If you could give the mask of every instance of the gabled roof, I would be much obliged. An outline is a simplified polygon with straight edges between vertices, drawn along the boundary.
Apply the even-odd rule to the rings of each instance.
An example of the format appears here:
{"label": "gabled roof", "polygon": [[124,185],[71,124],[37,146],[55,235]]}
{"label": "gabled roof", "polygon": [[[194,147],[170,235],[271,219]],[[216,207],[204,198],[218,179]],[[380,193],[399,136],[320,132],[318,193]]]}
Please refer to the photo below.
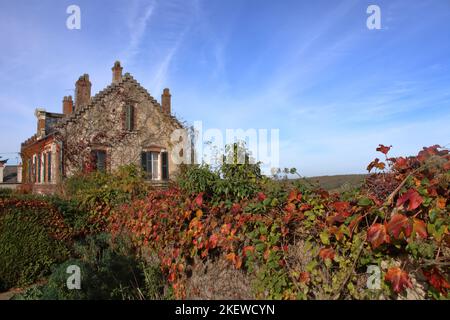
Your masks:
{"label": "gabled roof", "polygon": [[178,126],[183,127],[183,124],[173,115],[164,113],[159,102],[152,96],[149,93],[145,88],[128,73],[125,73],[123,77],[119,81],[112,83],[92,97],[90,101],[87,105],[76,108],[73,113],[62,119],[58,121],[58,122],[54,127],[55,130],[61,129],[66,125],[71,122],[78,121],[85,112],[93,107],[104,98],[109,94],[121,87],[122,87],[124,83],[128,83],[132,84],[142,93],[155,105],[156,105],[164,116],[169,118],[171,121],[175,122]]}

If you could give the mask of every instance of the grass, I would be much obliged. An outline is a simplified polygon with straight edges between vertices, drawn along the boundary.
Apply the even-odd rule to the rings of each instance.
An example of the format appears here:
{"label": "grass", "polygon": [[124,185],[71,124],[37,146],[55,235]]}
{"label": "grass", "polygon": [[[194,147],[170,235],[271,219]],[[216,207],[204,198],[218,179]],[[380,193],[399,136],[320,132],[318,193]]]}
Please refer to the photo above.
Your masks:
{"label": "grass", "polygon": [[312,177],[306,178],[309,182],[317,184],[324,189],[330,191],[341,191],[344,189],[356,187],[360,186],[364,181],[367,175],[363,174],[351,174],[347,175],[342,175],[324,176]]}

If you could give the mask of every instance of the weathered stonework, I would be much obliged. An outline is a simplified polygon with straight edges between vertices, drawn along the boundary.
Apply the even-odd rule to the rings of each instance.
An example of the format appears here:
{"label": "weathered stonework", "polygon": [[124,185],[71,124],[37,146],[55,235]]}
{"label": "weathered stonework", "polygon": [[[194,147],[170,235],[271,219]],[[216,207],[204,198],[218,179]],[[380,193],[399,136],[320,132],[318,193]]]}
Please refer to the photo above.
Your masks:
{"label": "weathered stonework", "polygon": [[[52,148],[52,173],[56,176],[49,182],[56,183],[62,178],[73,175],[87,169],[92,158],[92,152],[100,150],[106,154],[106,170],[111,171],[123,165],[132,164],[141,166],[142,152],[155,152],[161,167],[161,152],[166,152],[170,155],[173,147],[170,140],[171,135],[174,130],[183,128],[182,124],[170,114],[170,94],[168,89],[163,90],[165,109],[129,74],[121,75],[120,63],[116,62],[113,68],[113,83],[90,99],[90,92],[82,92],[90,88],[89,77],[84,74],[77,82],[77,86],[83,86],[77,90],[79,96],[71,113],[67,103],[71,97],[65,97],[63,101],[64,107],[64,115],[52,114],[39,110],[39,133],[22,144],[22,156],[24,164],[29,163],[36,167],[33,157],[37,154],[42,153],[45,148]],[[169,178],[173,177],[179,167],[173,163],[172,157],[168,156],[168,168]],[[24,166],[24,181],[37,184],[36,171],[30,178],[30,171]],[[49,131],[44,133],[42,120],[52,124]],[[162,169],[158,168],[159,175],[152,180],[161,180]],[[37,144],[43,146],[31,148]],[[132,124],[132,128],[129,127],[129,120]],[[48,143],[42,143],[48,140],[52,137]]]}

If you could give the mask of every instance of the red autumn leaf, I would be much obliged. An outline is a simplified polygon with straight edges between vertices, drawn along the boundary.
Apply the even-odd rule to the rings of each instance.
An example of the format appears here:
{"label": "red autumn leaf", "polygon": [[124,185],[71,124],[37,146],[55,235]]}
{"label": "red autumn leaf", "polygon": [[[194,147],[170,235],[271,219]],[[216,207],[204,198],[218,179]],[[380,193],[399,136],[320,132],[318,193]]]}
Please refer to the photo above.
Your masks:
{"label": "red autumn leaf", "polygon": [[288,203],[285,207],[285,211],[289,213],[293,213],[294,212],[296,208],[295,204],[291,203]]}
{"label": "red autumn leaf", "polygon": [[253,253],[254,251],[254,247],[252,246],[247,246],[243,248],[243,255],[246,256],[250,253]]}
{"label": "red autumn leaf", "polygon": [[328,259],[333,260],[335,256],[335,253],[333,249],[331,248],[322,248],[319,253],[319,256],[324,260]]}
{"label": "red autumn leaf", "polygon": [[335,223],[336,222],[342,223],[343,222],[350,216],[350,213],[348,212],[344,212],[331,216],[326,219],[329,224],[331,225]]}
{"label": "red autumn leaf", "polygon": [[423,239],[427,238],[427,231],[426,223],[422,220],[415,218],[413,220],[413,232]]}
{"label": "red autumn leaf", "polygon": [[409,278],[408,273],[397,267],[392,267],[394,268],[389,268],[385,276],[385,280],[391,283],[393,290],[397,293],[401,292],[406,288],[411,288],[412,284]]}
{"label": "red autumn leaf", "polygon": [[298,194],[297,190],[291,190],[291,193],[290,191],[287,199],[288,203],[291,202],[296,201],[297,199],[297,194]]}
{"label": "red autumn leaf", "polygon": [[306,272],[300,272],[299,278],[299,282],[301,283],[305,283],[306,284],[310,282],[310,277],[309,273],[305,271]]}
{"label": "red autumn leaf", "polygon": [[402,232],[408,238],[411,233],[411,226],[407,217],[401,214],[394,214],[391,219],[387,224],[387,230],[389,234],[393,235],[395,239],[399,239]]}
{"label": "red autumn leaf", "polygon": [[418,153],[417,159],[421,162],[425,161],[428,158],[433,155],[435,155],[439,154],[439,150],[437,149],[442,148],[438,145],[433,145],[435,146],[426,147],[422,148],[424,149]]}
{"label": "red autumn leaf", "polygon": [[367,167],[367,169],[369,172],[374,168],[376,168],[380,170],[383,170],[385,167],[386,166],[384,162],[380,162],[379,158],[376,158],[375,160],[370,163]]}
{"label": "red autumn leaf", "polygon": [[203,203],[203,193],[200,193],[195,199],[195,201],[194,199],[196,205],[199,207],[201,207]]}
{"label": "red autumn leaf", "polygon": [[417,209],[423,202],[423,198],[420,195],[415,189],[411,188],[405,193],[400,196],[397,201],[397,206],[401,206],[408,202],[408,205],[407,210],[410,211]]}
{"label": "red autumn leaf", "polygon": [[257,197],[258,201],[264,201],[266,199],[266,195],[262,192],[258,192]]}
{"label": "red autumn leaf", "polygon": [[435,267],[428,271],[423,270],[424,275],[432,286],[443,295],[447,295],[447,290],[450,289],[450,285],[448,281],[442,276],[436,267]]}
{"label": "red autumn leaf", "polygon": [[337,212],[341,213],[345,211],[348,211],[350,207],[350,203],[348,202],[335,202],[331,204],[335,209]]}
{"label": "red autumn leaf", "polygon": [[367,241],[371,244],[373,249],[375,249],[381,245],[386,242],[388,243],[389,241],[389,237],[387,233],[385,225],[378,223],[376,223],[369,228],[367,232]]}
{"label": "red autumn leaf", "polygon": [[381,144],[379,144],[379,147],[375,150],[381,152],[386,155],[389,151],[391,149],[392,145],[390,146],[385,146]]}
{"label": "red autumn leaf", "polygon": [[443,169],[447,171],[450,170],[450,161],[448,161],[443,165]]}
{"label": "red autumn leaf", "polygon": [[218,240],[219,239],[217,235],[215,234],[211,235],[211,236],[209,240],[209,248],[213,249],[217,246]]}
{"label": "red autumn leaf", "polygon": [[407,159],[402,157],[399,157],[394,159],[394,164],[395,168],[400,170],[402,169],[406,169],[408,166],[408,161]]}

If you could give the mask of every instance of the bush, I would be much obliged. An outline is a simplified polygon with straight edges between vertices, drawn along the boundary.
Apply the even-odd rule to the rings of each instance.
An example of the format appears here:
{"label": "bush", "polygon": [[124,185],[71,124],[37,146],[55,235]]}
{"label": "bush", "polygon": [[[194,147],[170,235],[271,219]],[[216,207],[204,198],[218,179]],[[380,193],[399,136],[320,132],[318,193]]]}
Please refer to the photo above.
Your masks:
{"label": "bush", "polygon": [[13,190],[11,189],[4,188],[0,188],[0,198],[7,198],[11,197],[12,193],[13,195]]}
{"label": "bush", "polygon": [[[121,299],[143,299],[145,290],[145,281],[142,262],[136,258],[132,251],[125,242],[117,242],[113,247],[110,241],[110,236],[106,234],[100,234],[93,236],[89,236],[75,245],[75,255],[77,258],[66,261],[53,269],[53,271],[46,284],[38,288],[33,288],[16,298],[18,299],[68,300],[98,300]],[[81,289],[67,289],[67,280],[69,276],[66,269],[72,265],[79,266],[81,273]],[[153,277],[153,290],[159,289],[155,276],[151,275],[147,278]]]}
{"label": "bush", "polygon": [[63,217],[47,203],[35,200],[26,201],[13,199],[0,200],[0,290],[4,290],[14,286],[30,284],[48,273],[52,265],[67,258],[69,253],[67,246],[61,241],[69,236],[70,231],[64,224]]}
{"label": "bush", "polygon": [[[87,174],[79,175],[66,179],[64,187],[65,196],[78,204],[79,210],[86,213],[84,217],[84,225],[94,231],[101,231],[111,209],[125,203],[132,201],[133,199],[145,196],[149,188],[140,169],[133,165],[130,165],[121,167],[116,171],[112,173],[94,172]],[[83,224],[83,219],[78,221]]]}
{"label": "bush", "polygon": [[225,146],[225,153],[219,166],[215,168],[205,164],[199,165],[190,165],[185,167],[182,171],[178,179],[178,184],[183,191],[191,195],[200,193],[204,193],[207,198],[211,198],[216,202],[227,200],[232,202],[253,197],[257,192],[262,190],[263,185],[269,180],[263,177],[260,167],[260,163],[251,163],[250,158],[247,151],[242,144],[237,143]]}

